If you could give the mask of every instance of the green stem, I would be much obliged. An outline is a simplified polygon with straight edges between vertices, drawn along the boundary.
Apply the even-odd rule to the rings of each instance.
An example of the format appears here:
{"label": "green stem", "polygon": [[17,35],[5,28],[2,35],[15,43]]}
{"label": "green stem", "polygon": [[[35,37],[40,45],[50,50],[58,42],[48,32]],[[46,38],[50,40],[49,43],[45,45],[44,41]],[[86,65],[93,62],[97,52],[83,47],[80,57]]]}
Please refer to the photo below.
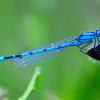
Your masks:
{"label": "green stem", "polygon": [[37,67],[35,73],[34,73],[30,82],[27,88],[22,96],[23,97],[18,98],[18,100],[26,100],[28,97],[35,89],[38,85],[40,81],[41,76],[40,67]]}

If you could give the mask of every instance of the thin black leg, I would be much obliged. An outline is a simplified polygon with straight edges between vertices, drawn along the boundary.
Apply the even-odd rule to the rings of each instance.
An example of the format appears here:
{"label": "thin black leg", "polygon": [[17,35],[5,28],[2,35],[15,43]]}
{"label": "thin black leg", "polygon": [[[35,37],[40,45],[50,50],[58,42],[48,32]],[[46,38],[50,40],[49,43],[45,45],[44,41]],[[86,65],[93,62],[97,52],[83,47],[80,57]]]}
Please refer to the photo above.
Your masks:
{"label": "thin black leg", "polygon": [[87,44],[81,48],[80,49],[81,52],[84,53],[86,53],[81,50],[87,50],[83,48],[85,48],[85,47],[92,43],[92,41],[88,42]]}
{"label": "thin black leg", "polygon": [[100,42],[99,37],[97,35],[98,45]]}

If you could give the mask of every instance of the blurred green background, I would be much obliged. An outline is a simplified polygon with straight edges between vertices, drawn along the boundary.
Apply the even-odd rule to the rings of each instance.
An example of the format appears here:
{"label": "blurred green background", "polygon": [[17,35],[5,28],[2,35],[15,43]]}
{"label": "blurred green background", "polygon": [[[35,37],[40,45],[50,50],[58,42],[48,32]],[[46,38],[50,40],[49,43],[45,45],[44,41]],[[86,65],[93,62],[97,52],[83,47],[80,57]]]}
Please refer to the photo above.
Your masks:
{"label": "blurred green background", "polygon": [[[99,28],[100,28],[100,0],[3,0],[1,1],[0,2],[0,56],[8,56],[14,54],[16,54],[25,50],[40,46],[58,41],[68,37],[75,36],[82,32],[89,31],[94,31]],[[87,56],[79,51],[79,48],[75,47],[67,47],[62,54],[47,62],[40,65],[39,66],[41,67],[42,71],[42,76],[38,88],[30,95],[29,100],[100,100],[100,63],[97,62],[93,64],[89,61]],[[28,66],[23,68],[16,67],[9,61],[11,60],[6,60],[8,61],[0,62],[0,86],[8,90],[7,96],[9,100],[16,100],[22,95],[26,88],[33,74],[35,67]]]}

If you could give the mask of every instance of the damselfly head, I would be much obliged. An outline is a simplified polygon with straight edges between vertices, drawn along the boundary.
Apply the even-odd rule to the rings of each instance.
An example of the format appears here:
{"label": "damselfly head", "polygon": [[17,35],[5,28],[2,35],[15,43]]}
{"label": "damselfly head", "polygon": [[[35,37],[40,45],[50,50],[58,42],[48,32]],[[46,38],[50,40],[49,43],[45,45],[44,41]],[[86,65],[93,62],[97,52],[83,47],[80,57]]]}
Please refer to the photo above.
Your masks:
{"label": "damselfly head", "polygon": [[96,32],[97,36],[99,36],[100,38],[100,29],[97,29]]}
{"label": "damselfly head", "polygon": [[100,61],[100,43],[95,49],[94,47],[90,49],[86,52],[84,53],[91,57],[95,59]]}

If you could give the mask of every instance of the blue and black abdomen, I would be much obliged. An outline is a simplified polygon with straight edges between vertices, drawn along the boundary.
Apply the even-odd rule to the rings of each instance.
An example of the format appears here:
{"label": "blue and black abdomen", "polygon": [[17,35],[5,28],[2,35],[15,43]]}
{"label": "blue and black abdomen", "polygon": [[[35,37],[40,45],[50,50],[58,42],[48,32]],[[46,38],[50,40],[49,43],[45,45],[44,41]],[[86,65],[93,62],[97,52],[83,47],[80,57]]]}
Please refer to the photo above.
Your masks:
{"label": "blue and black abdomen", "polygon": [[[31,49],[26,51],[19,54],[17,54],[22,56],[12,59],[12,62],[15,66],[22,67],[29,65],[35,66],[36,65],[44,62],[51,59],[56,56],[59,55],[64,48],[64,46],[67,46],[65,45],[71,42],[77,41],[78,36],[74,36],[76,37],[71,37],[57,42],[55,43],[50,44],[36,48]],[[25,55],[26,54],[28,55]]]}

